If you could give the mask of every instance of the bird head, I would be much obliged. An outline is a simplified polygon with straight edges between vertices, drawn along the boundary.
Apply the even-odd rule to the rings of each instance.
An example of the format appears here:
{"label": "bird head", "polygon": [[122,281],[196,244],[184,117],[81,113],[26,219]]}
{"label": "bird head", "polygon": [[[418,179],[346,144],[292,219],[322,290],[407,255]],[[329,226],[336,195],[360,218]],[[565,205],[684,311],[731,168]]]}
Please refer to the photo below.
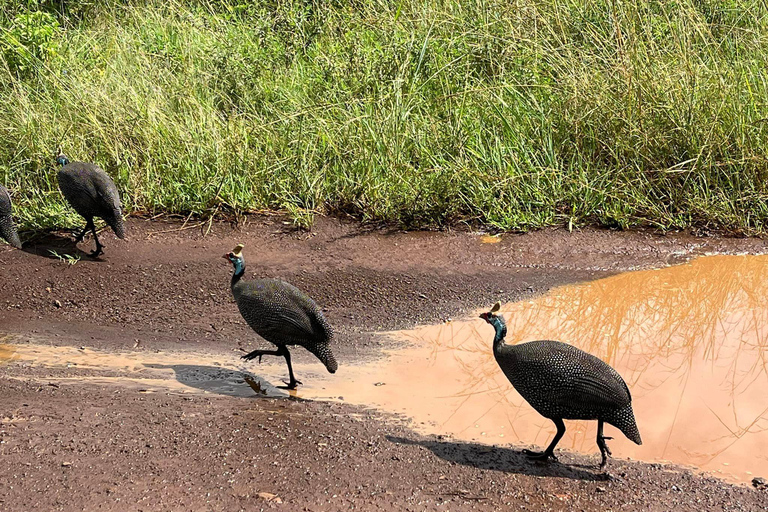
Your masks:
{"label": "bird head", "polygon": [[69,161],[68,157],[64,154],[63,153],[60,147],[57,150],[56,162],[60,165],[63,166],[68,165]]}
{"label": "bird head", "polygon": [[244,271],[244,259],[242,255],[243,244],[238,244],[232,251],[222,256],[227,259],[232,263],[235,268],[236,273],[240,273]]}
{"label": "bird head", "polygon": [[507,330],[503,315],[496,314],[500,309],[500,303],[496,302],[490,311],[482,313],[479,318],[481,318],[494,327],[496,334],[494,340],[494,350],[496,350],[502,343],[506,335]]}
{"label": "bird head", "polygon": [[492,324],[495,322],[493,320],[500,317],[494,313],[498,312],[500,309],[500,302],[496,302],[493,306],[490,311],[482,313],[478,316],[490,324]]}

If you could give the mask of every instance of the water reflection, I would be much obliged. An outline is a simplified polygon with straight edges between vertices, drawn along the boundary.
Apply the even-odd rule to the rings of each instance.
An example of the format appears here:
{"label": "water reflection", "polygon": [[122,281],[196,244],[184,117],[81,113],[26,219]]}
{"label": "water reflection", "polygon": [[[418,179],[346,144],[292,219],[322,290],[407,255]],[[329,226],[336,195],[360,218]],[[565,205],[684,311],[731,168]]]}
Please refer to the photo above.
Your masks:
{"label": "water reflection", "polygon": [[[623,375],[633,393],[635,413],[645,445],[637,447],[618,433],[611,445],[616,455],[650,459],[665,459],[734,474],[745,480],[749,472],[768,473],[768,398],[768,376],[766,358],[768,347],[768,256],[712,256],[677,267],[629,273],[581,285],[559,288],[536,300],[506,305],[501,309],[507,321],[509,343],[541,339],[557,339],[571,343],[609,362]],[[491,354],[492,329],[479,320],[422,328],[406,334],[429,348],[434,365],[443,366],[442,360],[453,360],[459,387],[444,394],[452,399],[452,411],[440,420],[444,428],[471,439],[503,437],[510,440],[545,445],[555,428],[531,409],[503,378]],[[559,446],[594,453],[594,422],[568,422],[568,432]]]}

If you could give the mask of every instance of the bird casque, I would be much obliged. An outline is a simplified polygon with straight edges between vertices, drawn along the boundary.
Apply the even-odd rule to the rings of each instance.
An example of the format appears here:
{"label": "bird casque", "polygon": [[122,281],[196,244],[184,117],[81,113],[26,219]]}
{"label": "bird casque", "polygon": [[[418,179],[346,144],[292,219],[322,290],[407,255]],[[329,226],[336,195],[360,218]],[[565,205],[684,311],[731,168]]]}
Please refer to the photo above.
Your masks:
{"label": "bird casque", "polygon": [[75,235],[75,242],[79,243],[90,229],[96,244],[96,249],[89,255],[96,257],[103,253],[103,246],[99,241],[93,219],[100,216],[113,230],[118,238],[124,239],[126,234],[118,190],[113,181],[107,173],[95,164],[80,162],[71,162],[60,150],[57,157],[57,162],[61,167],[58,173],[58,182],[60,190],[68,202],[86,221],[86,225],[80,233]]}
{"label": "bird casque", "polygon": [[329,346],[333,338],[333,332],[316,303],[299,289],[281,280],[271,279],[242,280],[246,267],[242,253],[243,245],[239,244],[234,250],[222,256],[233,264],[234,270],[231,281],[231,289],[241,314],[251,328],[261,337],[277,346],[277,350],[255,350],[243,356],[245,360],[261,359],[263,355],[284,356],[288,367],[289,375],[288,389],[295,389],[297,384],[302,384],[295,378],[292,368],[290,354],[287,347],[291,345],[300,345],[315,355],[326,367],[330,373],[335,373],[338,365]]}
{"label": "bird casque", "polygon": [[563,419],[598,420],[597,442],[602,458],[600,466],[603,470],[611,453],[605,441],[612,438],[603,436],[603,424],[607,423],[619,428],[627,438],[639,445],[642,443],[632,408],[630,391],[621,376],[610,366],[598,358],[571,345],[557,341],[543,340],[511,345],[504,344],[507,329],[503,317],[497,313],[501,305],[497,302],[489,312],[483,313],[479,316],[494,327],[493,353],[498,364],[509,381],[523,398],[538,412],[555,423],[557,431],[550,445],[542,452],[524,451],[530,458],[542,460],[555,459],[554,449],[566,431]]}
{"label": "bird casque", "polygon": [[4,239],[14,247],[18,248],[22,247],[12,216],[12,204],[8,191],[4,186],[0,185],[0,238]]}

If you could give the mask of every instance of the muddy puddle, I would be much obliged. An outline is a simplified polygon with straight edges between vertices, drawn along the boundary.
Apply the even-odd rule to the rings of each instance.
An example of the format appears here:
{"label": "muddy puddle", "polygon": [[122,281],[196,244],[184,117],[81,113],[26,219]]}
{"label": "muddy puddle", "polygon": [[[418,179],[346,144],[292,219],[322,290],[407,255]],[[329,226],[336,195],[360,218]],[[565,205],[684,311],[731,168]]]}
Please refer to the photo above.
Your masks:
{"label": "muddy puddle", "polygon": [[[735,481],[747,481],[754,475],[768,474],[768,256],[709,256],[676,267],[628,273],[588,283],[558,288],[539,298],[501,306],[508,325],[507,343],[553,338],[569,342],[607,361],[624,377],[633,395],[635,414],[645,444],[636,447],[615,428],[606,426],[614,456],[692,465]],[[293,363],[298,378],[305,383],[293,396],[311,399],[340,400],[411,417],[415,429],[423,433],[449,435],[457,440],[546,446],[555,431],[551,422],[538,415],[512,388],[491,356],[492,328],[477,317],[387,334],[410,343],[369,364],[343,364],[335,375],[328,374],[320,364]],[[265,357],[262,365],[241,362],[235,353],[225,355],[136,351],[117,354],[72,347],[49,347],[37,340],[18,337],[0,339],[0,364],[36,366],[81,373],[60,375],[53,371],[47,380],[70,386],[85,382],[133,387],[143,392],[209,393],[239,397],[288,397],[290,392],[276,388],[287,375],[283,361]],[[595,443],[596,422],[570,421],[559,448],[597,454]]]}
{"label": "muddy puddle", "polygon": [[[501,307],[508,326],[508,344],[539,339],[554,339],[569,342],[607,361],[624,377],[633,395],[634,408],[644,443],[637,447],[611,426],[609,431],[616,439],[608,443],[616,456],[693,465],[737,481],[749,480],[753,474],[768,474],[768,256],[710,256],[676,267],[628,273],[584,284],[558,288],[537,299]],[[457,438],[496,444],[510,442],[546,446],[554,433],[553,424],[536,413],[511,387],[498,368],[490,350],[494,330],[479,318],[416,329],[402,334],[421,348],[411,351],[410,361],[403,353],[392,356],[387,384],[394,383],[403,391],[390,405],[429,425],[418,425],[423,431],[449,433]],[[598,453],[595,444],[596,422],[570,421],[560,447],[586,453]],[[384,397],[367,400],[374,403]]]}

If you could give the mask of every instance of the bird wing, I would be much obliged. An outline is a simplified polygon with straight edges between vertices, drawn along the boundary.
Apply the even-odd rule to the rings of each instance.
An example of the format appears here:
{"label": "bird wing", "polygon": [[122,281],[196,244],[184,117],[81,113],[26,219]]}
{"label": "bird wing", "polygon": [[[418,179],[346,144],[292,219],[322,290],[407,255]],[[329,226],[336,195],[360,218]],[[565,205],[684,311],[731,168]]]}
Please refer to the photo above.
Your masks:
{"label": "bird wing", "polygon": [[582,404],[601,409],[611,409],[626,404],[631,401],[626,385],[621,379],[615,379],[605,374],[586,373],[581,375],[573,376],[570,383],[558,395],[558,400],[562,405],[573,404]]}
{"label": "bird wing", "polygon": [[618,372],[600,359],[570,345],[558,342],[531,342],[531,351],[515,351],[515,360],[529,369],[524,372],[514,372],[513,378],[526,380],[521,387],[537,389],[553,406],[566,408],[584,406],[584,408],[611,409],[631,403],[631,398],[628,388]]}
{"label": "bird wing", "polygon": [[116,186],[109,176],[103,171],[100,173],[94,173],[92,176],[95,192],[100,199],[101,203],[106,206],[106,213],[111,214],[120,212],[121,208],[119,194]]}
{"label": "bird wing", "polygon": [[312,322],[303,309],[295,307],[294,301],[277,284],[265,280],[242,283],[238,290],[236,300],[241,313],[249,325],[261,336],[267,340],[276,343],[296,342],[315,337]]}
{"label": "bird wing", "polygon": [[10,215],[12,212],[12,207],[11,203],[10,196],[7,190],[4,186],[0,185],[0,215]]}

